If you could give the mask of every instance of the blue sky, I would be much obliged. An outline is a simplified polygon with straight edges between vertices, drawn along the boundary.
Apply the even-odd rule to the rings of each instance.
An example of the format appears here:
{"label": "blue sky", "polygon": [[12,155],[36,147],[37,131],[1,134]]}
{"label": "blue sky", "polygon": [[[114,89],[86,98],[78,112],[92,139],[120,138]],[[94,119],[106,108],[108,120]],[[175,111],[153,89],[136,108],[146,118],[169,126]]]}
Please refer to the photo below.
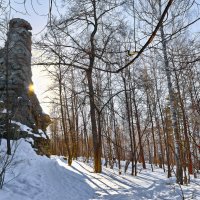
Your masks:
{"label": "blue sky", "polygon": [[[11,4],[12,4],[14,9],[18,11],[21,11],[21,13],[19,12],[12,11],[10,18],[17,17],[22,18],[28,21],[32,25],[33,29],[32,33],[35,35],[39,34],[45,27],[46,23],[47,24],[49,8],[49,0],[26,0],[27,1],[26,5],[26,9],[25,9],[23,4],[15,3],[15,0],[11,0]],[[200,21],[198,21],[198,22],[191,26],[190,29],[191,30],[195,32],[200,32]],[[56,11],[55,6],[53,6],[53,12],[55,13]],[[59,4],[61,0],[56,0],[56,3]],[[17,2],[23,2],[24,0],[17,0]],[[192,14],[196,13],[196,11],[195,10]],[[26,10],[28,14],[24,14],[26,13]]]}
{"label": "blue sky", "polygon": [[[32,1],[34,5],[32,7],[31,0],[27,0],[26,7],[22,4],[13,3],[16,1],[12,0],[12,4],[14,9],[18,11],[17,12],[13,10],[12,11],[10,18],[22,18],[26,20],[32,25],[33,29],[32,34],[33,32],[33,35],[37,34],[43,30],[47,22],[48,18],[49,5],[49,1],[47,0],[41,0],[35,1],[37,0],[32,0]],[[19,0],[18,2],[20,2]],[[26,12],[27,10],[27,14]]]}

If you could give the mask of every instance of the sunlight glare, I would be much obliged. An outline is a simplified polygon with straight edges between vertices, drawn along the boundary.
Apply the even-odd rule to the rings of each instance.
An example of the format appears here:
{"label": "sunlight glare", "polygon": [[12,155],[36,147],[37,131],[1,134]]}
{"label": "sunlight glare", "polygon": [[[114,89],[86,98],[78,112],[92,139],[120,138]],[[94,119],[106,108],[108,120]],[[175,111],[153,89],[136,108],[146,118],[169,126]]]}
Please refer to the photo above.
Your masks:
{"label": "sunlight glare", "polygon": [[34,93],[34,85],[32,84],[30,84],[28,88],[29,92]]}

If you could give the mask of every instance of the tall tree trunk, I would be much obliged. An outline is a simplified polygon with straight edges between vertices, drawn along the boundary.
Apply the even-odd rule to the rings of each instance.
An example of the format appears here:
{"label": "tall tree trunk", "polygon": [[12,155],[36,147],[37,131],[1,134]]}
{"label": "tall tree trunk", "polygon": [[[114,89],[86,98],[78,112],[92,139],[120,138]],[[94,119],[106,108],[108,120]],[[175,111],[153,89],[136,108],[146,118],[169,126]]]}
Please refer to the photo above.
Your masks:
{"label": "tall tree trunk", "polygon": [[[131,125],[132,129],[133,143],[133,149],[134,147],[133,154],[133,158],[131,159],[133,159],[132,163],[134,160],[134,175],[137,176],[137,150],[136,139],[135,132],[134,121],[133,119],[134,115],[133,106],[132,106],[131,106],[130,110],[131,114],[130,112],[131,116]],[[132,103],[132,96],[130,92],[130,104],[132,105],[133,101]],[[131,84],[131,88],[133,92],[134,89],[133,84]]]}
{"label": "tall tree trunk", "polygon": [[[130,119],[131,121],[130,111],[131,107],[130,109],[131,106],[129,101],[130,99],[130,95],[128,96],[126,81],[125,77],[121,77],[123,78],[124,88],[125,95],[126,109],[127,117],[128,125],[129,135],[130,141],[131,153],[132,169],[131,175],[134,175],[134,154],[133,143],[133,139],[131,127],[131,123]],[[130,91],[129,92],[130,94]]]}
{"label": "tall tree trunk", "polygon": [[10,53],[9,44],[9,37],[6,43],[6,59],[5,63],[6,67],[6,87],[5,85],[6,93],[6,125],[5,123],[6,128],[6,132],[7,146],[7,154],[10,155],[11,155],[11,151],[10,136],[10,123],[11,119],[10,121],[9,110],[9,102],[10,104],[9,95],[9,87],[8,89],[9,79],[10,68],[9,61],[9,51]]}
{"label": "tall tree trunk", "polygon": [[71,166],[72,162],[72,156],[70,148],[70,145],[69,136],[67,132],[66,122],[65,117],[66,119],[65,115],[64,110],[63,106],[64,107],[63,103],[62,94],[62,84],[61,75],[61,71],[60,69],[59,85],[59,94],[60,106],[61,118],[63,130],[65,140],[67,148],[68,156],[68,165]]}
{"label": "tall tree trunk", "polygon": [[[183,184],[183,173],[181,159],[181,151],[180,144],[181,140],[180,135],[178,130],[178,126],[177,117],[175,106],[175,99],[174,94],[171,77],[171,73],[170,69],[169,62],[167,54],[167,47],[165,35],[163,25],[161,25],[160,30],[161,35],[161,39],[162,49],[164,57],[164,64],[166,76],[167,77],[169,96],[170,103],[170,107],[172,118],[172,124],[174,136],[175,145],[175,149],[176,167],[176,182],[182,184]],[[159,0],[160,4],[160,10],[161,8],[161,3]]]}
{"label": "tall tree trunk", "polygon": [[140,122],[139,117],[138,110],[135,97],[135,91],[131,91],[133,92],[133,102],[135,110],[135,114],[136,122],[137,129],[139,142],[139,155],[141,159],[143,165],[143,169],[146,169],[145,159],[144,158],[144,154],[142,140],[141,130],[140,126]]}
{"label": "tall tree trunk", "polygon": [[94,156],[94,169],[95,173],[101,173],[102,170],[101,165],[101,135],[99,135],[97,131],[96,118],[96,114],[95,110],[96,110],[95,102],[95,98],[93,85],[92,76],[92,70],[87,70],[87,76],[89,92],[90,108],[90,113],[92,129],[93,140]]}
{"label": "tall tree trunk", "polygon": [[[179,100],[182,113],[183,124],[184,132],[185,139],[186,149],[188,161],[188,168],[189,174],[193,174],[193,167],[190,148],[189,136],[188,138],[187,124],[186,115],[183,101],[181,95],[179,83],[178,76],[176,70],[175,71],[176,84],[177,86],[178,96]],[[174,66],[174,63],[173,64]]]}
{"label": "tall tree trunk", "polygon": [[[167,168],[168,169],[167,172],[168,173],[167,177],[170,178],[171,176],[170,159],[169,141],[169,138],[164,121],[163,114],[160,101],[159,97],[158,88],[157,78],[156,71],[155,67],[153,65],[153,73],[155,81],[156,98],[156,101],[157,101],[160,114],[162,125],[162,130],[164,138],[164,142],[166,149]],[[157,124],[159,124],[158,117],[157,118],[157,113],[156,113],[155,114],[156,120],[157,122],[158,120]],[[156,112],[156,104],[155,102],[155,113]],[[163,157],[163,164],[164,162],[164,156]],[[161,133],[162,132],[158,133],[161,134]],[[162,153],[164,154],[164,152]],[[164,169],[164,166],[163,167]]]}
{"label": "tall tree trunk", "polygon": [[84,140],[85,147],[84,151],[84,155],[86,158],[87,163],[89,160],[89,149],[88,138],[87,127],[86,123],[85,114],[83,110],[83,108],[81,112],[82,114],[83,126]]}

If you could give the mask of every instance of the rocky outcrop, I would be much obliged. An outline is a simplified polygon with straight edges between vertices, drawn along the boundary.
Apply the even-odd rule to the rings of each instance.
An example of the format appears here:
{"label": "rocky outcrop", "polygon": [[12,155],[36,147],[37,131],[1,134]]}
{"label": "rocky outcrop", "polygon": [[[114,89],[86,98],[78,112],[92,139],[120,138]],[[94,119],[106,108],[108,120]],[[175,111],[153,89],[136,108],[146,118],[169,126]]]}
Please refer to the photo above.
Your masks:
{"label": "rocky outcrop", "polygon": [[[30,24],[26,21],[22,19],[17,18],[10,20],[9,26],[9,30],[7,34],[7,40],[6,44],[4,48],[0,50],[0,102],[1,115],[5,115],[8,111],[11,120],[17,121],[28,126],[34,130],[36,133],[39,128],[45,131],[50,122],[50,118],[47,114],[43,113],[42,109],[36,96],[32,88],[33,82],[32,82],[31,59],[31,32],[32,28]],[[4,120],[0,120],[0,124],[1,122]]]}

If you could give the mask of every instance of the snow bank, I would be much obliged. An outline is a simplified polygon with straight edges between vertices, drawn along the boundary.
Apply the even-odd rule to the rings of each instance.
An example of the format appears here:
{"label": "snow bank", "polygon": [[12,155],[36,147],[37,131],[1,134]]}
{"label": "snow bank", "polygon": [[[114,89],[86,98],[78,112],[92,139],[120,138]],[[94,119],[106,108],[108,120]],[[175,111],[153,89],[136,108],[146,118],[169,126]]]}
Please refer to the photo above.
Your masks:
{"label": "snow bank", "polygon": [[[5,184],[3,190],[0,190],[0,200],[65,200],[63,199],[72,200],[82,200],[89,199],[95,195],[95,190],[91,189],[89,185],[82,179],[82,175],[78,174],[71,170],[67,170],[63,166],[59,165],[56,159],[52,160],[44,156],[38,156],[32,148],[30,144],[22,139],[17,142],[17,148],[14,158],[12,166],[10,166],[6,174]],[[3,139],[1,148],[5,150],[5,146],[6,141]]]}

